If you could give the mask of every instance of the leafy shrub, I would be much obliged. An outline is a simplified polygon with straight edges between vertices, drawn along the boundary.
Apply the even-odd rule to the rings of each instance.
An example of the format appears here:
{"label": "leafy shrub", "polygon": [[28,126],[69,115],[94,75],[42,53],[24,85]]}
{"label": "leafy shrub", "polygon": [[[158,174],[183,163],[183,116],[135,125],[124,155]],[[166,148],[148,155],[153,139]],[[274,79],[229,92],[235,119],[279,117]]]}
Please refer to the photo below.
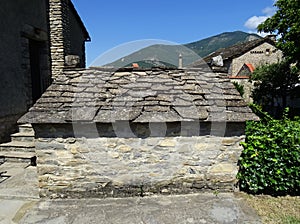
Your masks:
{"label": "leafy shrub", "polygon": [[[275,195],[299,195],[300,191],[300,119],[291,120],[287,118],[288,109],[281,120],[275,120],[265,113],[260,111],[261,120],[257,122],[251,121],[247,123],[246,132],[246,141],[241,143],[244,149],[239,160],[239,164],[240,168],[237,177],[239,180],[240,189],[250,193],[257,194],[261,193]],[[255,107],[256,111],[260,110],[256,107]]]}
{"label": "leafy shrub", "polygon": [[233,84],[242,97],[243,97],[244,93],[245,93],[244,88],[245,87],[237,82],[233,82]]}
{"label": "leafy shrub", "polygon": [[[268,64],[260,66],[254,70],[254,71],[251,75],[250,80],[253,84],[254,88],[252,92],[252,96],[255,103],[262,105],[266,111],[272,112],[276,115],[281,116],[283,111],[288,105],[288,99],[291,98],[296,97],[296,93],[297,85],[299,82],[299,70],[295,66],[291,66],[289,62],[284,60],[280,62],[272,64]],[[278,111],[274,113],[277,107]]]}

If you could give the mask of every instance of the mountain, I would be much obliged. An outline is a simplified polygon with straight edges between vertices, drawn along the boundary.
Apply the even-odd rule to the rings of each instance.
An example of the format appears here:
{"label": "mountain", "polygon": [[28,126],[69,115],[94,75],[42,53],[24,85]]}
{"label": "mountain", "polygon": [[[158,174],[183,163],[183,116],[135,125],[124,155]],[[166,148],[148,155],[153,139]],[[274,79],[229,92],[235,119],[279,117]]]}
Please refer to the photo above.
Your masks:
{"label": "mountain", "polygon": [[204,57],[221,48],[226,48],[228,47],[239,43],[261,38],[259,35],[255,34],[251,34],[240,31],[236,31],[234,32],[227,32],[214,36],[198,41],[191,43],[185,44],[186,47],[196,52],[200,57]]}
{"label": "mountain", "polygon": [[[129,55],[122,58],[106,66],[111,66],[117,68],[129,66],[133,63],[138,63],[141,67],[141,62],[143,61],[150,67],[157,67],[159,64],[159,67],[168,67],[171,65],[177,67],[178,65],[178,58],[179,54],[182,54],[185,62],[193,62],[200,58],[195,52],[188,48],[183,45],[163,45],[157,44],[142,49]],[[152,66],[148,65],[152,64]]]}
{"label": "mountain", "polygon": [[129,66],[133,63],[138,63],[142,67],[174,67],[178,66],[178,59],[180,53],[183,58],[183,64],[186,65],[190,64],[201,58],[206,56],[221,48],[225,48],[233,45],[239,43],[256,39],[261,38],[261,37],[255,34],[251,34],[240,31],[236,31],[234,32],[227,32],[201,40],[194,42],[182,45],[160,45],[158,44],[147,47],[140,50],[106,65],[118,68],[122,67]]}

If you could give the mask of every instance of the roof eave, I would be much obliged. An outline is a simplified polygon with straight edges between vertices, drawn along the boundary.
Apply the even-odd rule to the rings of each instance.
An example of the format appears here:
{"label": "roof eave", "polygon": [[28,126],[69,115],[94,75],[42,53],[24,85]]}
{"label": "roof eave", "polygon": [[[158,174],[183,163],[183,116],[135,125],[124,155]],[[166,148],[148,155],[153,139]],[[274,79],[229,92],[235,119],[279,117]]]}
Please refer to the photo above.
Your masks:
{"label": "roof eave", "polygon": [[91,40],[91,38],[83,22],[76,9],[74,5],[71,0],[69,0],[69,6],[73,13],[74,13],[75,17],[76,18],[78,22],[81,27],[85,37],[85,41],[88,42],[92,41]]}

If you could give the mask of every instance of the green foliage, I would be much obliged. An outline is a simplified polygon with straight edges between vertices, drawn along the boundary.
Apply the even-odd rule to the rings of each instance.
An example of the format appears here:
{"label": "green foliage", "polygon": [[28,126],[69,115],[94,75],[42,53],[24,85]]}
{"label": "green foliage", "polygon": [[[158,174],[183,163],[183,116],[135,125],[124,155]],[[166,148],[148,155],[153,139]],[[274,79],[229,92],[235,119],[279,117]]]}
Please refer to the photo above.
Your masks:
{"label": "green foliage", "polygon": [[257,103],[265,107],[268,106],[274,107],[274,103],[284,109],[287,105],[287,97],[292,95],[292,91],[295,87],[299,80],[298,75],[298,71],[295,67],[291,67],[288,61],[284,61],[273,64],[267,65],[263,65],[257,68],[252,74],[249,81],[254,81],[254,89],[252,93],[253,98],[255,103]]}
{"label": "green foliage", "polygon": [[290,62],[299,62],[300,58],[300,0],[277,0],[275,5],[278,9],[276,13],[270,18],[269,18],[263,23],[258,26],[258,31],[263,31],[269,33],[269,32],[274,33],[279,37],[277,45],[284,53],[287,58]]}
{"label": "green foliage", "polygon": [[292,216],[286,216],[281,219],[282,224],[298,224],[300,223],[300,219],[297,218]]}
{"label": "green foliage", "polygon": [[255,106],[255,110],[260,111],[261,121],[251,121],[247,123],[246,132],[246,141],[242,145],[244,149],[239,160],[239,164],[240,168],[237,176],[241,190],[251,193],[258,194],[262,193],[274,195],[284,195],[288,194],[293,195],[300,195],[300,119],[298,118],[294,121],[287,118],[287,109],[282,120],[276,120],[271,118],[268,114],[261,112],[259,108]]}
{"label": "green foliage", "polygon": [[245,87],[237,82],[233,82],[233,84],[242,97],[243,97],[244,93],[245,93],[244,88]]}

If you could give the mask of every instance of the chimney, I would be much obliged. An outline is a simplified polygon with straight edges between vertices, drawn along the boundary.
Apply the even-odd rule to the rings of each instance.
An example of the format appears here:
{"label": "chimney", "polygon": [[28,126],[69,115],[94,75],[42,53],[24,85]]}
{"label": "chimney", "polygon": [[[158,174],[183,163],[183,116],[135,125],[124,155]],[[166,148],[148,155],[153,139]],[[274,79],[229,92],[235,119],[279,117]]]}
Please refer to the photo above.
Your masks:
{"label": "chimney", "polygon": [[52,64],[52,79],[62,74],[65,67],[65,57],[68,53],[66,50],[68,46],[68,42],[69,38],[66,36],[67,32],[68,16],[68,8],[69,0],[49,0],[49,17],[50,39],[50,49]]}
{"label": "chimney", "polygon": [[266,38],[272,41],[276,42],[276,35],[272,34],[268,35],[267,34]]}
{"label": "chimney", "polygon": [[179,59],[178,68],[181,69],[183,68],[183,62],[182,55],[180,52],[179,57]]}

